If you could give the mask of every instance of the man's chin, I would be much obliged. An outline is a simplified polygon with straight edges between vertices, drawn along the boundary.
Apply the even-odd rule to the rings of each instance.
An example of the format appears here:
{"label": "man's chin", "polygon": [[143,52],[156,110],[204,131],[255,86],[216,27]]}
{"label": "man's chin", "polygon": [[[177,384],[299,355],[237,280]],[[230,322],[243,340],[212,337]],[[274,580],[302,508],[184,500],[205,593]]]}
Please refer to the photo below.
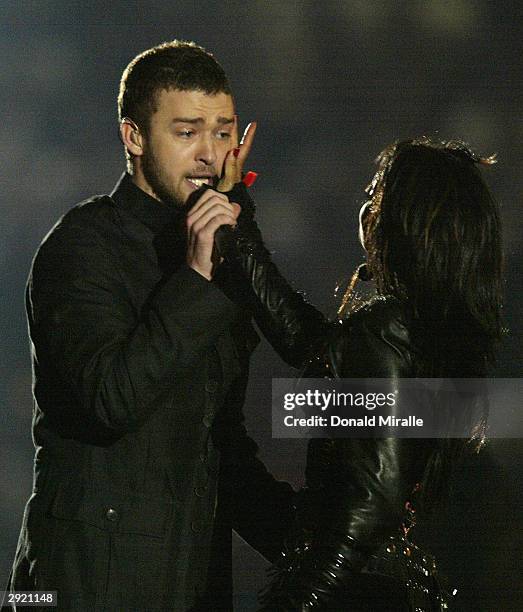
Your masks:
{"label": "man's chin", "polygon": [[178,189],[178,190],[168,187],[163,184],[158,184],[156,190],[160,200],[166,204],[178,208],[185,208],[188,199],[192,193],[190,189]]}

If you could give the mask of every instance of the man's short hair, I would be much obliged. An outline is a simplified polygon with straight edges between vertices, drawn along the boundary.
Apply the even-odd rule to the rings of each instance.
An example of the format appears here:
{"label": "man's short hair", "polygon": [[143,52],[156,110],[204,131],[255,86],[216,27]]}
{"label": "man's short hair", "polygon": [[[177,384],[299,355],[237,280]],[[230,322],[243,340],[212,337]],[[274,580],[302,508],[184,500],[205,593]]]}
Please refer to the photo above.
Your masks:
{"label": "man's short hair", "polygon": [[121,79],[118,100],[119,121],[126,117],[132,119],[143,132],[148,133],[151,117],[157,109],[157,99],[159,91],[174,89],[184,91],[197,90],[209,94],[225,93],[231,94],[230,86],[224,71],[212,55],[203,48],[193,42],[173,40],[156,46],[141,53],[133,59],[124,71]]}

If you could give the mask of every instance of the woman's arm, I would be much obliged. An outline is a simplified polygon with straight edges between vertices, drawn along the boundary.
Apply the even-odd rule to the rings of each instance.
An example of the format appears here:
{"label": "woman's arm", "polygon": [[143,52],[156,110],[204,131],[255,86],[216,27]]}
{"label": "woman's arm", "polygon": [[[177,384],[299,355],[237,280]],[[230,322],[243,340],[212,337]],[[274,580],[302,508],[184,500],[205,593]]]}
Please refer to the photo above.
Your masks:
{"label": "woman's arm", "polygon": [[[373,552],[400,528],[405,514],[405,506],[416,483],[422,480],[427,465],[436,448],[435,441],[390,437],[384,438],[314,440],[310,442],[307,466],[307,490],[285,548],[274,568],[274,578],[262,598],[263,610],[295,611],[323,609],[334,602],[342,590],[350,593],[351,583],[357,586],[359,573]],[[393,386],[399,378],[408,377],[411,370],[407,330],[387,304],[377,304],[374,309],[365,310],[352,316],[330,336],[325,357],[332,365],[331,371],[344,378],[388,378]]]}
{"label": "woman's arm", "polygon": [[233,277],[237,281],[232,290],[240,293],[245,300],[263,334],[283,359],[292,366],[300,368],[309,357],[328,324],[321,313],[306,301],[304,297],[292,288],[272,261],[270,254],[266,248],[254,218],[255,207],[242,180],[243,168],[252,146],[257,127],[256,121],[249,123],[240,142],[238,142],[238,125],[236,117],[230,139],[234,148],[229,151],[224,162],[223,174],[217,186],[218,191],[226,194],[231,202],[239,204],[242,210],[234,233],[227,228],[217,234],[215,240],[220,255],[226,259],[221,277],[226,286]]}
{"label": "woman's arm", "polygon": [[308,303],[304,296],[294,289],[280,273],[264,243],[260,231],[254,218],[255,206],[243,183],[238,183],[227,195],[230,201],[238,203],[242,208],[236,229],[232,232],[223,254],[231,272],[236,276],[242,288],[244,295],[258,325],[265,336],[278,353],[286,362],[295,367],[300,367],[312,354],[319,341],[324,337],[328,326],[327,320],[315,307]]}

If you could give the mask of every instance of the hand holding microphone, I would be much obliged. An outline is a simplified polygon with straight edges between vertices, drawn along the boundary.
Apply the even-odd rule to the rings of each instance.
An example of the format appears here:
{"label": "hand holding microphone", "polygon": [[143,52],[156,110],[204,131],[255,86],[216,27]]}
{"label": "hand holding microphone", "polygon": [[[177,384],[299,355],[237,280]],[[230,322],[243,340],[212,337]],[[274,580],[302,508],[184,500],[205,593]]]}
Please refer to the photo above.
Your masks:
{"label": "hand holding microphone", "polygon": [[[221,253],[226,251],[227,245],[232,239],[231,231],[241,211],[241,207],[227,198],[223,193],[231,190],[235,184],[242,180],[242,169],[251,147],[256,129],[256,123],[252,122],[247,126],[239,146],[237,138],[237,116],[235,122],[233,132],[233,140],[234,148],[229,151],[225,158],[222,176],[217,186],[218,191],[209,188],[205,189],[187,215],[187,222],[188,241],[186,261],[188,265],[207,279],[211,281],[215,265],[221,261]],[[248,186],[252,185],[257,175],[250,171],[244,178],[244,183]]]}
{"label": "hand holding microphone", "polygon": [[213,268],[216,262],[213,256],[215,236],[218,229],[223,226],[228,227],[235,225],[241,210],[239,205],[230,202],[226,196],[211,189],[206,189],[195,205],[189,212],[186,219],[188,233],[187,256],[187,264],[196,271],[209,280],[212,279]]}

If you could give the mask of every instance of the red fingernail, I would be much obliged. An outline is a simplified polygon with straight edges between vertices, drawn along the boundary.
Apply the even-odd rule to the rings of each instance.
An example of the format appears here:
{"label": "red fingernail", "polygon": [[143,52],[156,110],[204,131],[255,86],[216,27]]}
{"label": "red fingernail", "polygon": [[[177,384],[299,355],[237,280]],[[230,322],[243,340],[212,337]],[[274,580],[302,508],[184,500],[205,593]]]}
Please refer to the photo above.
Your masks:
{"label": "red fingernail", "polygon": [[242,181],[245,185],[246,187],[250,187],[254,184],[259,174],[253,171],[248,171],[244,177]]}
{"label": "red fingernail", "polygon": [[233,148],[233,153],[234,157],[238,157],[240,150],[240,148],[235,148],[234,150]]}

